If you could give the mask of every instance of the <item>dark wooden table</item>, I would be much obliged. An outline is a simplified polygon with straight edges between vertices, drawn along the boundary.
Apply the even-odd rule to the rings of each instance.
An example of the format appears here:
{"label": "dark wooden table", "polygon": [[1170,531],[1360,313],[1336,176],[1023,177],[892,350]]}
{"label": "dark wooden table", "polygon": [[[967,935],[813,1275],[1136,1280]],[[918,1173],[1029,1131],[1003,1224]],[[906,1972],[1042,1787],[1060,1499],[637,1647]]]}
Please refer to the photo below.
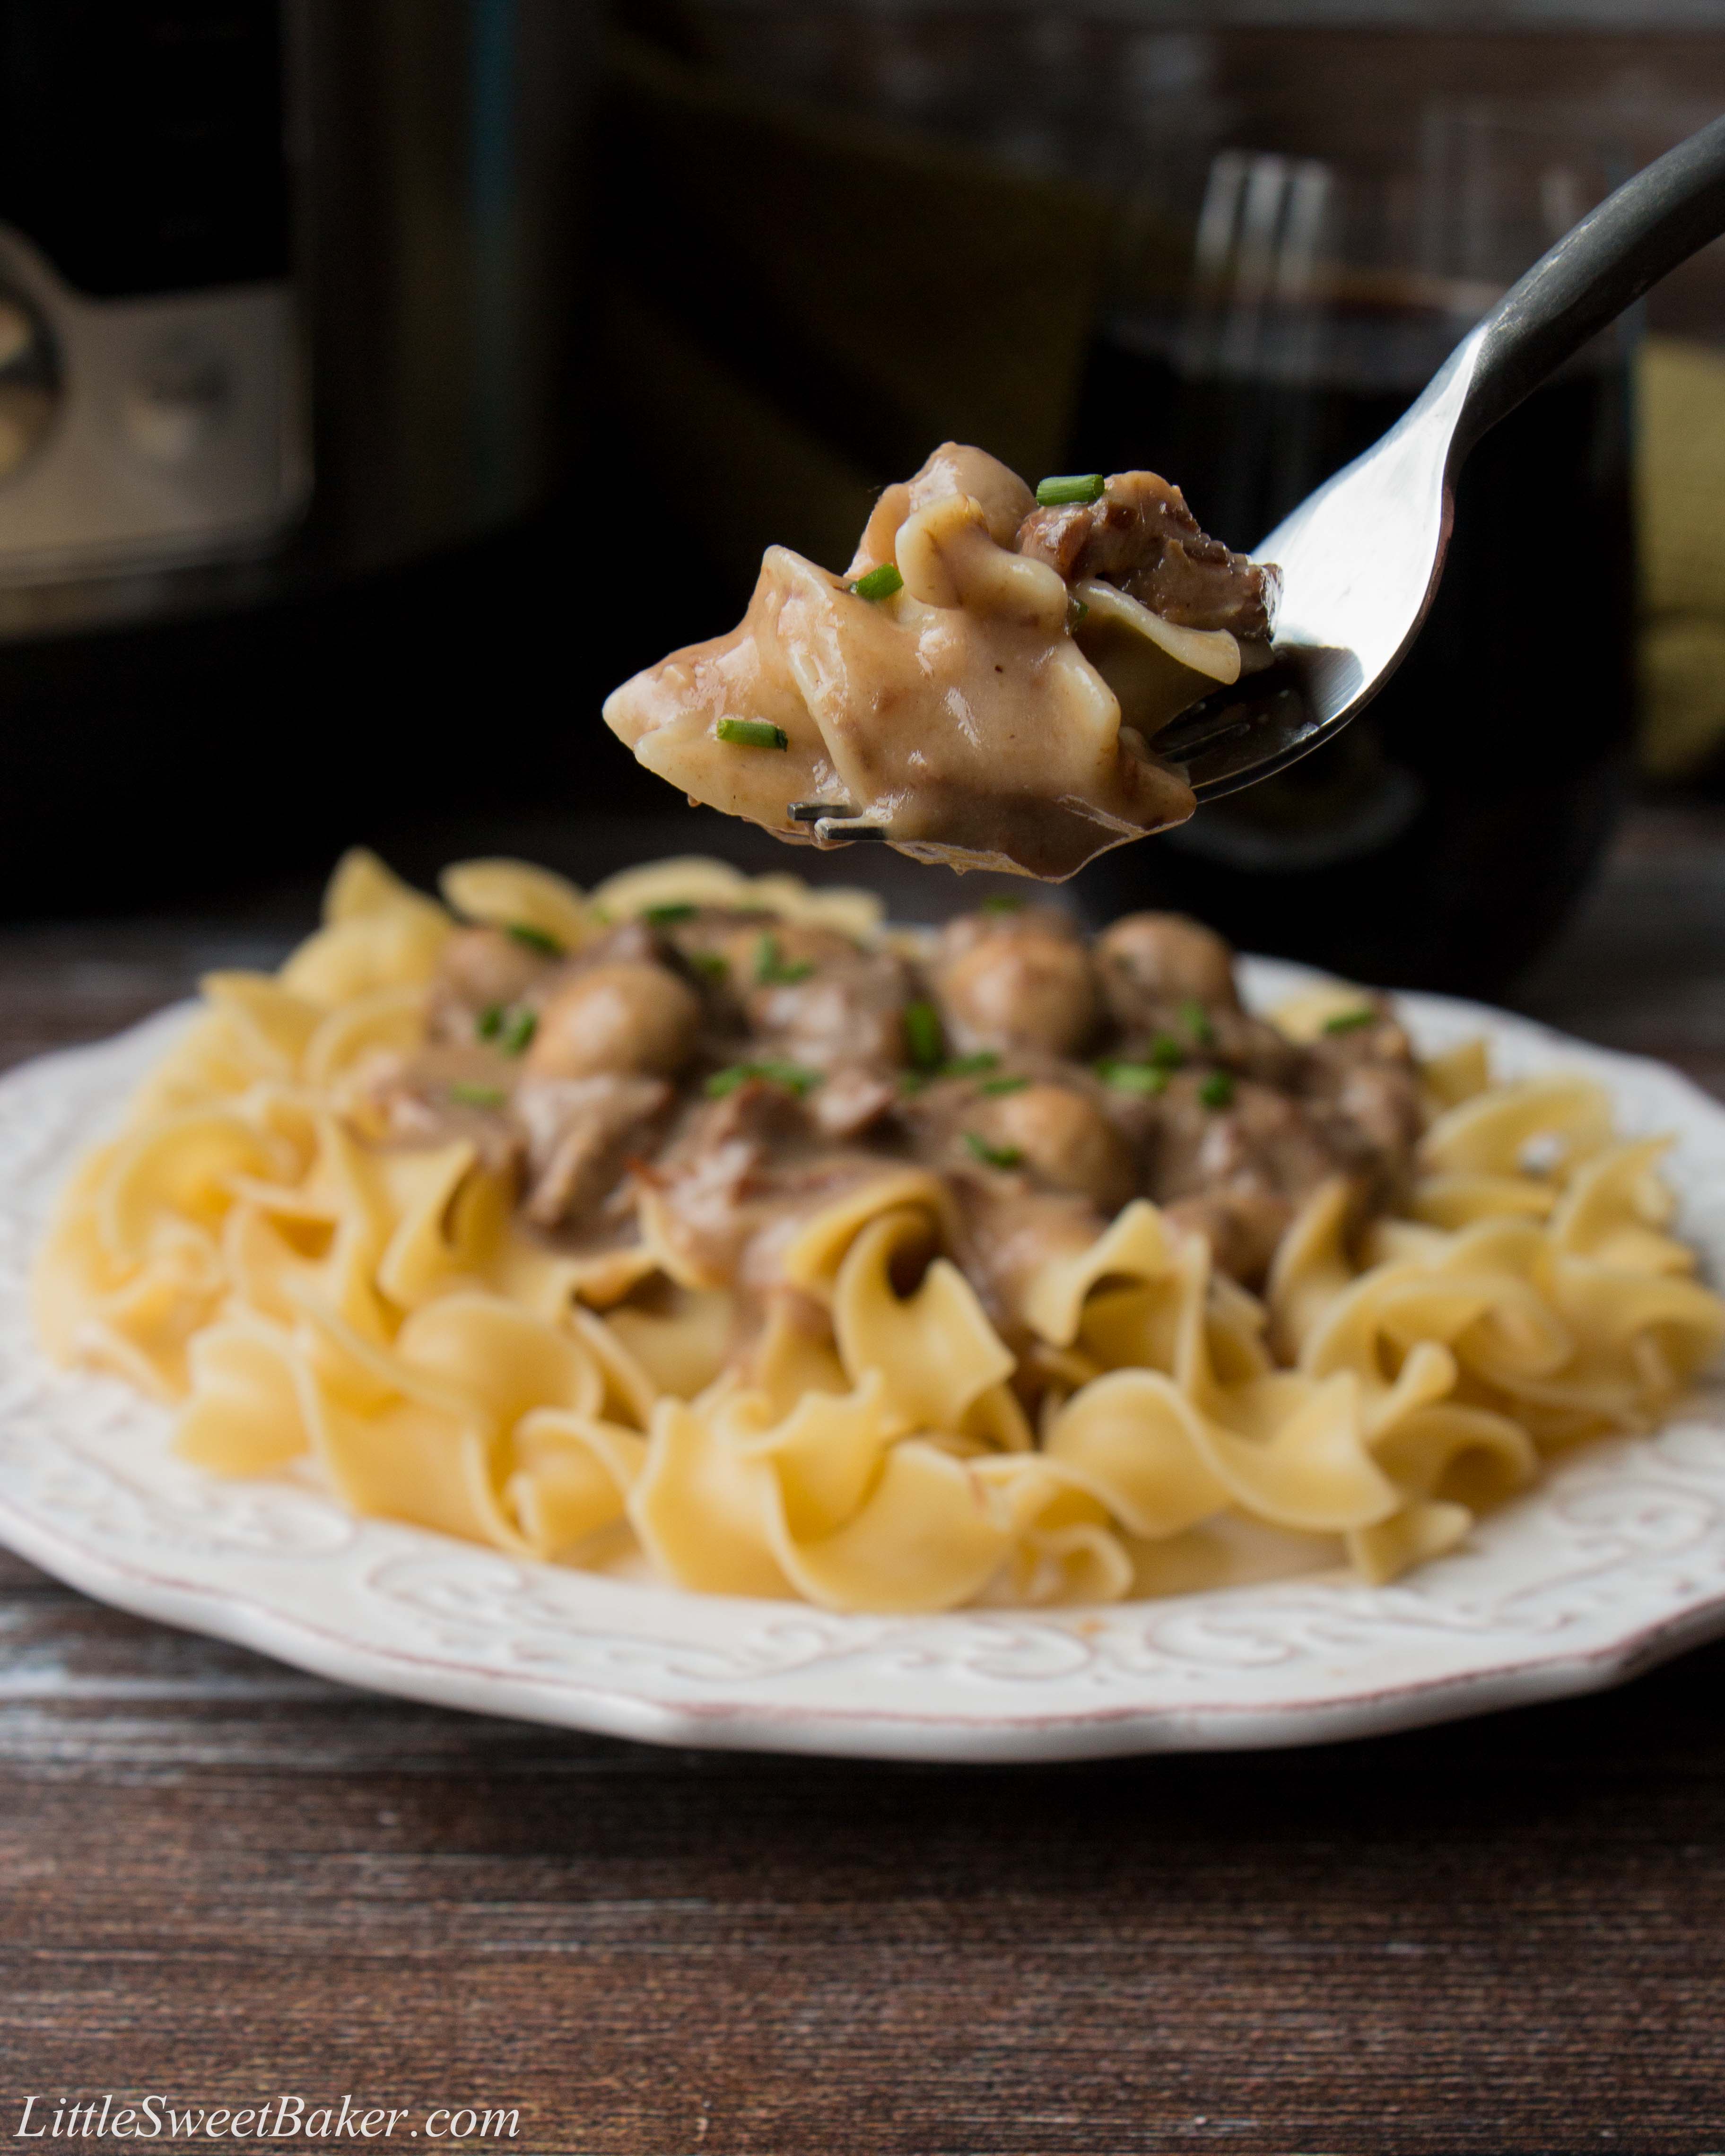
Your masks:
{"label": "dark wooden table", "polygon": [[[1335,1749],[1031,1769],[942,1770],[665,1751],[451,1715],[346,1691],[231,1649],[113,1614],[7,1559],[0,1571],[0,2134],[16,2136],[24,2098],[137,2100],[252,2107],[287,2095],[395,2108],[395,2147],[436,2107],[518,2110],[518,2131],[470,2133],[468,2145],[665,2156],[726,2152],[1672,2151],[1725,2149],[1725,1646],[1701,1651],[1611,1695]],[[1579,1033],[1669,1056],[1725,1094],[1725,817],[1661,812],[1634,822],[1595,900],[1520,1002]],[[0,1046],[12,1058],[109,1030],[181,990],[203,966],[272,956],[274,930],[235,921],[0,935]]]}

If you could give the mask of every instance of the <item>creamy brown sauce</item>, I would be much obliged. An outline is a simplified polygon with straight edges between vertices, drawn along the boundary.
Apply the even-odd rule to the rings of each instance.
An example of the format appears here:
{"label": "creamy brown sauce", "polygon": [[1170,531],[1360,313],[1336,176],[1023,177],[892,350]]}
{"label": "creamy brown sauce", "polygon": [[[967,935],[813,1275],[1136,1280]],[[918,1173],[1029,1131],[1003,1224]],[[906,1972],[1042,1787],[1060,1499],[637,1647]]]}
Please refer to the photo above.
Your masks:
{"label": "creamy brown sauce", "polygon": [[413,1146],[465,1135],[515,1181],[519,1213],[531,1231],[572,1252],[626,1250],[648,1204],[690,1285],[734,1287],[752,1326],[774,1294],[780,1254],[794,1229],[855,1184],[916,1166],[939,1178],[957,1258],[1008,1342],[1027,1345],[1016,1312],[1021,1286],[1047,1258],[1085,1248],[1130,1199],[1143,1195],[1209,1239],[1219,1268],[1255,1287],[1302,1199],[1337,1173],[1353,1179],[1361,1217],[1390,1207],[1406,1190],[1422,1120],[1419,1074],[1402,1029],[1368,997],[1317,1040],[1296,1044],[1242,1008],[1223,940],[1181,916],[1136,914],[1088,940],[1055,909],[986,910],[958,917],[915,955],[758,912],[681,905],[610,930],[573,956],[557,956],[492,927],[464,929],[447,946],[434,989],[428,1045],[372,1067],[366,1103],[381,1135]]}
{"label": "creamy brown sauce", "polygon": [[744,622],[728,635],[677,652],[619,688],[605,703],[606,721],[644,763],[690,796],[805,844],[811,829],[790,817],[792,805],[822,803],[891,832],[893,843],[914,857],[1063,879],[1106,848],[1184,820],[1195,803],[1182,776],[1154,757],[1154,738],[1179,713],[1266,659],[1277,593],[1276,574],[1204,535],[1177,489],[1151,472],[1115,475],[1094,501],[1041,506],[1021,478],[979,449],[947,443],[909,480],[886,490],[842,578],[782,547],[768,548]]}

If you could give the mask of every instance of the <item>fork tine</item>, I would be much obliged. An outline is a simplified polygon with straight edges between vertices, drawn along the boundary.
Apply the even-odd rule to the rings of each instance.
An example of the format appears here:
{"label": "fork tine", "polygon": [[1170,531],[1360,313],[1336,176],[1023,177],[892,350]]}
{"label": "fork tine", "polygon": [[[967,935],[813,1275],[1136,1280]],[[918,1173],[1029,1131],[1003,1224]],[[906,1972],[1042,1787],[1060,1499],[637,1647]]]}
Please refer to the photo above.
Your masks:
{"label": "fork tine", "polygon": [[866,822],[849,820],[824,815],[813,827],[817,844],[823,846],[855,840],[889,841],[892,836],[889,827]]}

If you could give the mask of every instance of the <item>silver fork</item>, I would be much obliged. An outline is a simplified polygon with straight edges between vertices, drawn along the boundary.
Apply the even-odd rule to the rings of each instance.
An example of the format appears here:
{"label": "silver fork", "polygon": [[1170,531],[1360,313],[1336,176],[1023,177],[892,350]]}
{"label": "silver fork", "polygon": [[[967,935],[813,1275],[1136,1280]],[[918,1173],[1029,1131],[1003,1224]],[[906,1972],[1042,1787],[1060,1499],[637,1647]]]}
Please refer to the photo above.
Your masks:
{"label": "silver fork", "polygon": [[[1476,323],[1404,416],[1377,444],[1317,490],[1253,550],[1254,557],[1281,565],[1284,589],[1275,644],[1277,664],[1255,678],[1247,695],[1213,700],[1156,737],[1157,757],[1183,767],[1200,800],[1219,798],[1285,767],[1337,735],[1383,686],[1413,644],[1438,588],[1453,520],[1455,482],[1466,456],[1485,434],[1656,281],[1725,230],[1725,118],[1712,122],[1627,182],[1569,231]],[[1539,533],[1543,544],[1562,547],[1563,536]],[[1530,524],[1538,531],[1538,505],[1529,505]]]}
{"label": "silver fork", "polygon": [[[1336,736],[1385,684],[1413,644],[1437,590],[1453,521],[1455,480],[1479,439],[1585,343],[1666,274],[1725,230],[1725,118],[1713,121],[1628,181],[1562,238],[1475,326],[1404,416],[1373,446],[1315,491],[1252,551],[1255,558],[1280,564],[1284,585],[1272,665],[1241,694],[1213,698],[1156,736],[1154,754],[1183,770],[1200,800],[1219,798],[1286,767]],[[1240,194],[1238,218],[1260,295],[1310,274],[1312,233],[1322,211],[1320,169],[1245,159],[1220,174],[1220,194]],[[790,818],[810,824],[819,844],[891,838],[891,831],[826,802],[792,803]],[[1236,298],[1223,339],[1253,330]]]}

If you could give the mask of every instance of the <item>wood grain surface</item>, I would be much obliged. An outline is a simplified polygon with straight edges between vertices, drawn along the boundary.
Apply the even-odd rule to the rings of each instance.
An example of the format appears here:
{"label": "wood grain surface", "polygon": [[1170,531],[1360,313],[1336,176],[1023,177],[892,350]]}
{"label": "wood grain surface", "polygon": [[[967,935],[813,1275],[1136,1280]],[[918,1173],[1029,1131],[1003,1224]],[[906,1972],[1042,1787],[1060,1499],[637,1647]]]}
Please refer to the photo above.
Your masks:
{"label": "wood grain surface", "polygon": [[[972,2152],[1671,2151],[1725,2149],[1725,1647],[1700,1650],[1614,1693],[1335,1749],[1024,1769],[933,1769],[657,1750],[379,1701],[102,1608],[0,1557],[0,2138],[16,2139],[23,2102],[157,2094],[181,2107],[353,2099],[401,2112],[390,2147],[425,2138],[434,2107],[517,2109],[517,2129],[469,2133],[465,2145],[649,2156]],[[1666,1055],[1725,1093],[1725,818],[1640,816],[1574,932],[1518,1000],[1589,1037]],[[0,1053],[9,1059],[109,1030],[183,990],[203,967],[271,957],[273,929],[208,921],[0,934]]]}

